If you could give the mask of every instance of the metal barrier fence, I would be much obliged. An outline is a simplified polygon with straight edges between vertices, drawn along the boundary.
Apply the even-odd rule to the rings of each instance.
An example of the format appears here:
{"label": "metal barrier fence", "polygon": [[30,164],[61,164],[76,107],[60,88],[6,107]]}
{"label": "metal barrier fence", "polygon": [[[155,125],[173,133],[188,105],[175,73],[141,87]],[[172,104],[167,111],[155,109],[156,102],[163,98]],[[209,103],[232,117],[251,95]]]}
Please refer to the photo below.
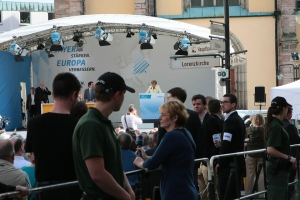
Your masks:
{"label": "metal barrier fence", "polygon": [[[209,200],[216,200],[215,193],[215,186],[214,182],[213,177],[214,172],[213,167],[214,160],[219,158],[226,157],[234,157],[235,162],[237,165],[237,156],[245,155],[246,154],[265,153],[267,149],[259,149],[261,150],[246,151],[233,153],[229,154],[217,155],[213,156],[210,160],[206,158],[195,159],[195,164],[203,161],[207,163],[208,175],[208,182]],[[64,187],[68,187],[73,186],[78,184],[78,181],[68,182],[59,184],[55,184],[47,186],[40,187],[29,189],[30,194],[40,193],[40,192]],[[126,175],[141,174],[141,192],[142,200],[146,200],[145,179],[145,174],[156,170],[139,169],[139,170],[130,171],[125,173]],[[251,199],[259,194],[263,194],[267,192],[267,190],[262,191],[241,197],[241,191],[237,189],[238,199]],[[18,196],[19,192],[15,191],[13,192],[9,192],[0,194],[0,200],[7,198],[12,198]],[[300,143],[295,145],[291,145],[292,148],[296,148],[296,158],[298,167],[297,168],[297,173],[299,177],[299,157],[300,155],[299,150],[300,149],[295,147],[300,147]],[[266,177],[266,163],[265,156],[263,156],[264,183],[266,189],[267,184]],[[297,179],[296,181],[289,183],[289,185],[293,185],[298,183]],[[265,198],[267,200],[267,194]]]}

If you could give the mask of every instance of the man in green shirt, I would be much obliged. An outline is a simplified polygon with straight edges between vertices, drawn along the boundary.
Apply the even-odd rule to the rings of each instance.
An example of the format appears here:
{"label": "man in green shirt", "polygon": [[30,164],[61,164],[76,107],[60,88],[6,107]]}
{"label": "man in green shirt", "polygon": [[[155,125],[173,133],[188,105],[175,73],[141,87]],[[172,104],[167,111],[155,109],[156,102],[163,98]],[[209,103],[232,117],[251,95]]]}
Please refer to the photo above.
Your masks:
{"label": "man in green shirt", "polygon": [[95,107],[90,109],[79,121],[74,131],[73,138],[73,151],[76,174],[81,188],[86,194],[84,199],[95,199],[112,200],[116,199],[127,200],[134,200],[135,196],[127,179],[123,171],[121,159],[121,150],[114,129],[111,122],[108,118],[112,112],[120,110],[124,99],[124,95],[126,90],[133,93],[136,91],[126,85],[123,78],[115,73],[107,72],[100,76],[96,85],[95,86],[95,98],[96,100]]}

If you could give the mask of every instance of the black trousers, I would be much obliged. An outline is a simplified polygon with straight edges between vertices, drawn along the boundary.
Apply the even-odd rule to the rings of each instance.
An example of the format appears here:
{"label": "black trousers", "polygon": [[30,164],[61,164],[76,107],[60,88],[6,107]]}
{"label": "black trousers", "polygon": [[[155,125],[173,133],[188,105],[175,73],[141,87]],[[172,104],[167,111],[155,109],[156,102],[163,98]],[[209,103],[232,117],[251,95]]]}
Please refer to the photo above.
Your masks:
{"label": "black trousers", "polygon": [[[236,176],[239,176],[237,177],[239,181],[238,184],[238,191],[240,191],[241,170],[237,170],[239,171],[236,173],[232,173],[231,178],[230,176],[231,172],[231,168],[229,167],[219,167],[217,172],[218,174],[218,190],[219,200],[226,200],[239,198],[238,197],[236,190],[237,192]],[[227,197],[225,197],[226,190],[228,190],[227,193]]]}

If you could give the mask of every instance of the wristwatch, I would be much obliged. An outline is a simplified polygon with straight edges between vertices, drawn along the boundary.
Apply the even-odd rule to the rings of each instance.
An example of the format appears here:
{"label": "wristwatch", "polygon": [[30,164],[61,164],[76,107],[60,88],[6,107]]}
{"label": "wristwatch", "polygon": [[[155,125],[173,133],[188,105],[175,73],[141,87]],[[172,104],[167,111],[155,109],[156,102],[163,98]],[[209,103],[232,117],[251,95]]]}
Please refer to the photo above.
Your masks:
{"label": "wristwatch", "polygon": [[287,160],[290,161],[291,157],[289,154]]}

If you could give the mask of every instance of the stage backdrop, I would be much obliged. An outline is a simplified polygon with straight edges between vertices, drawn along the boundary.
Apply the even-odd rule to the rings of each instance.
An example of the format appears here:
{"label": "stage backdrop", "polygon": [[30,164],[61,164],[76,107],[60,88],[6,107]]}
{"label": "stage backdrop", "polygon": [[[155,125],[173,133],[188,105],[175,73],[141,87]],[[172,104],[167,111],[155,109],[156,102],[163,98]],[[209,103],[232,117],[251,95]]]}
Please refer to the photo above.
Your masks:
{"label": "stage backdrop", "polygon": [[0,66],[1,70],[0,75],[0,115],[10,118],[11,124],[5,130],[12,130],[15,128],[22,128],[21,94],[20,91],[20,82],[26,82],[26,92],[30,91],[30,71],[31,59],[29,56],[23,57],[25,62],[15,62],[14,57],[11,53],[0,51]]}
{"label": "stage backdrop", "polygon": [[126,38],[126,34],[113,34],[114,39],[109,46],[99,46],[98,40],[93,37],[85,38],[84,50],[81,52],[77,52],[74,46],[75,42],[71,41],[65,42],[63,52],[52,52],[55,57],[49,58],[44,50],[36,51],[32,53],[33,70],[33,79],[34,87],[37,87],[42,80],[45,81],[45,85],[52,91],[52,82],[57,73],[64,72],[70,72],[76,75],[83,85],[82,92],[88,87],[88,82],[92,81],[96,82],[99,76],[105,72],[109,71],[119,73],[125,80],[126,84],[136,89],[134,94],[126,92],[124,102],[120,111],[112,114],[109,118],[114,122],[120,122],[121,116],[125,114],[130,104],[134,104],[136,108],[140,108],[139,101],[139,93],[144,93],[148,88],[152,80],[156,80],[163,93],[174,87],[183,87],[187,92],[188,96],[185,104],[188,108],[192,108],[191,97],[196,94],[215,96],[216,81],[215,80],[215,72],[208,68],[204,68],[199,66],[191,67],[181,67],[172,68],[170,57],[174,55],[176,51],[172,48],[177,40],[177,38],[158,35],[158,38],[153,46],[153,50],[140,50],[137,33],[131,38]]}

